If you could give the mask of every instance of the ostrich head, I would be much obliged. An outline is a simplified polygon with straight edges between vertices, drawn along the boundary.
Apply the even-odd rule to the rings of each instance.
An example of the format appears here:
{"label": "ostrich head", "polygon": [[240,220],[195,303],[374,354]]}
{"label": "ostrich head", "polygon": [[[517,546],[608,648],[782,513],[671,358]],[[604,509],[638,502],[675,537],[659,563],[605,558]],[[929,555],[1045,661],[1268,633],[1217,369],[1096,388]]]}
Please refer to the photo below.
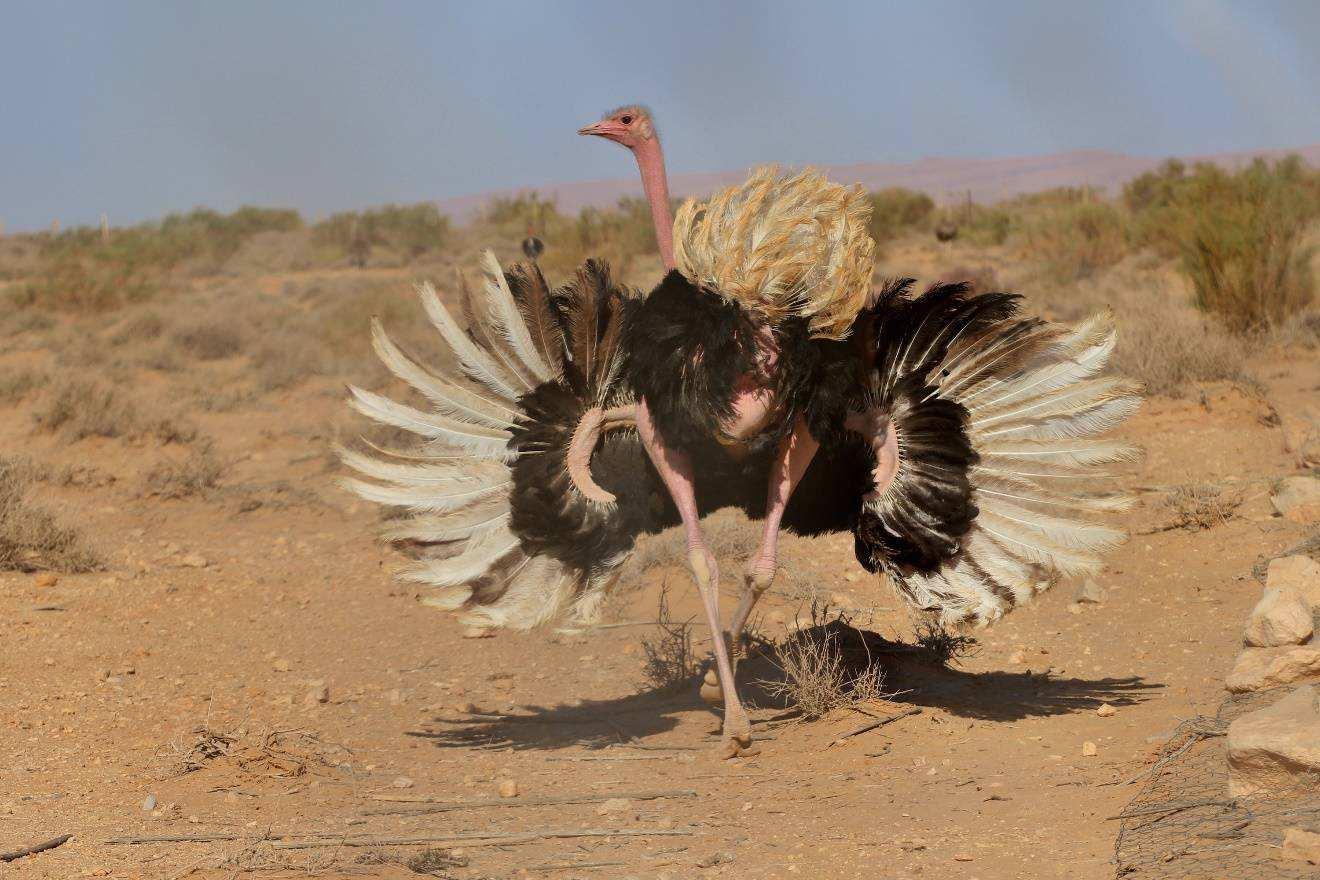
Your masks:
{"label": "ostrich head", "polygon": [[650,112],[643,106],[634,104],[621,107],[609,112],[598,122],[579,129],[579,134],[598,136],[618,143],[635,152],[651,143],[658,143],[658,136]]}
{"label": "ostrich head", "polygon": [[650,205],[660,255],[666,269],[674,269],[672,234],[673,222],[664,160],[658,135],[650,111],[638,104],[630,104],[609,112],[598,122],[579,129],[579,134],[598,136],[622,145],[632,153],[638,165],[647,199]]}

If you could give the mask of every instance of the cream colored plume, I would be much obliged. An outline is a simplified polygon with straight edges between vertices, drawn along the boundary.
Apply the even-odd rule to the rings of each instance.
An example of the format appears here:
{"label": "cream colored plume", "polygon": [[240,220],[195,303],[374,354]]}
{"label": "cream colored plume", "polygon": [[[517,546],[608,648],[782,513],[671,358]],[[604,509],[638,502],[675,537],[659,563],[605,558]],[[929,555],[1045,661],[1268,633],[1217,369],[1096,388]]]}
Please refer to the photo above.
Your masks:
{"label": "cream colored plume", "polygon": [[720,295],[764,316],[773,325],[793,316],[808,318],[811,337],[842,340],[865,302],[871,282],[875,246],[867,231],[872,207],[860,186],[847,187],[831,183],[821,174],[809,169],[793,175],[781,175],[776,166],[758,167],[744,184],[725,189],[702,202],[688,199],[679,210],[674,224],[674,247],[677,266],[690,280],[714,289]]}

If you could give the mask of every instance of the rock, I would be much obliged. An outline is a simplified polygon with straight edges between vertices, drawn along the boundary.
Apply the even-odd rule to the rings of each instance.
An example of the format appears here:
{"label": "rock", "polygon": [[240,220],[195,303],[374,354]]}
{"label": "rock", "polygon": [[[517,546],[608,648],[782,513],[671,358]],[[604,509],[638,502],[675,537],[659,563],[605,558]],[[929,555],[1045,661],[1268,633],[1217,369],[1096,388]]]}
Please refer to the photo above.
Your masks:
{"label": "rock", "polygon": [[1101,717],[1113,717],[1116,713],[1116,708],[1106,702],[1097,708],[1097,715]]}
{"label": "rock", "polygon": [[156,796],[153,794],[149,794],[144,800],[141,805],[141,809],[145,812],[151,812],[155,810],[158,802]]}
{"label": "rock", "polygon": [[518,784],[515,780],[506,778],[501,780],[498,785],[498,793],[501,798],[513,798],[518,796],[519,792]]}
{"label": "rock", "polygon": [[34,581],[35,586],[41,588],[47,588],[55,586],[59,583],[59,577],[55,574],[51,572],[41,572],[36,575]]}
{"label": "rock", "polygon": [[178,558],[179,565],[183,567],[200,569],[205,568],[209,565],[209,561],[203,556],[196,554],[188,554]]}
{"label": "rock", "polygon": [[1098,748],[1095,742],[1089,741],[1085,741],[1082,746],[1081,753],[1083,757],[1094,757],[1098,755]]}
{"label": "rock", "polygon": [[696,866],[700,868],[709,868],[724,864],[732,863],[736,858],[736,854],[731,851],[720,851],[704,857],[697,861]]}
{"label": "rock", "polygon": [[1281,855],[1281,859],[1303,861],[1313,865],[1320,865],[1320,833],[1309,831],[1294,827],[1285,830]]}
{"label": "rock", "polygon": [[1270,501],[1278,513],[1288,520],[1304,525],[1320,522],[1320,479],[1312,477],[1299,476],[1286,478],[1277,485]]}
{"label": "rock", "polygon": [[627,812],[631,807],[631,802],[625,798],[609,798],[597,807],[596,812],[599,815],[606,815],[614,813]]}
{"label": "rock", "polygon": [[1233,669],[1226,678],[1226,689],[1232,693],[1247,693],[1293,683],[1309,677],[1320,676],[1320,647],[1310,646],[1290,646],[1273,648],[1248,648],[1239,655]]}
{"label": "rock", "polygon": [[1266,581],[1266,589],[1291,590],[1303,596],[1314,609],[1320,609],[1320,563],[1306,556],[1295,555],[1276,558],[1270,561],[1267,572]]}
{"label": "rock", "polygon": [[323,681],[314,681],[309,683],[311,687],[305,697],[305,703],[309,705],[322,704],[329,702],[329,694],[328,685]]}
{"label": "rock", "polygon": [[965,853],[957,853],[952,856],[954,861],[963,862],[970,862],[975,859],[972,855]]}
{"label": "rock", "polygon": [[286,658],[278,658],[273,663],[273,667],[276,671],[283,672],[289,672],[292,668],[292,663]]}
{"label": "rock", "polygon": [[1093,580],[1088,578],[1083,583],[1078,590],[1075,599],[1076,603],[1089,604],[1103,604],[1106,598],[1106,592]]}
{"label": "rock", "polygon": [[1313,411],[1304,414],[1286,414],[1281,416],[1281,429],[1283,436],[1285,451],[1293,455],[1295,464],[1300,467],[1305,467],[1320,463],[1320,416]]}
{"label": "rock", "polygon": [[1244,635],[1244,644],[1257,647],[1274,647],[1286,645],[1299,645],[1309,640],[1313,632],[1313,618],[1311,605],[1297,592],[1268,589],[1250,613]]}
{"label": "rock", "polygon": [[406,789],[414,787],[414,781],[408,777],[401,776],[394,779],[391,784],[393,788],[402,789]]}
{"label": "rock", "polygon": [[1230,724],[1227,736],[1227,754],[1230,773],[1230,795],[1236,797],[1285,788],[1292,789],[1308,778],[1312,787],[1320,777],[1320,693],[1314,685],[1303,685],[1273,705],[1241,716]]}
{"label": "rock", "polygon": [[1026,663],[1026,656],[1024,650],[1016,650],[1010,655],[1009,662],[1013,664],[1018,664],[1018,665]]}
{"label": "rock", "polygon": [[469,639],[473,639],[490,638],[494,636],[494,630],[488,627],[471,626],[465,628],[461,634],[462,638]]}

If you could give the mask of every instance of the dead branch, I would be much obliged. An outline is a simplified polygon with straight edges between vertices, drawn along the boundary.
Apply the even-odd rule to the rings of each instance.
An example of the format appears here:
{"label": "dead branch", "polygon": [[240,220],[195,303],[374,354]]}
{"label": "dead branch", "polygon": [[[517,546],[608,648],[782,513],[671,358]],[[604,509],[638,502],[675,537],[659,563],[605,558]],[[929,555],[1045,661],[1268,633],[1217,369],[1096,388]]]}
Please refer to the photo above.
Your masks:
{"label": "dead branch", "polygon": [[65,834],[46,841],[10,852],[0,853],[0,862],[12,862],[22,858],[56,848],[62,845],[72,838],[72,834]]}
{"label": "dead branch", "polygon": [[697,792],[691,789],[673,790],[625,792],[614,792],[595,794],[577,794],[528,798],[491,798],[463,802],[453,801],[442,801],[434,798],[381,795],[370,798],[377,801],[419,804],[412,807],[381,808],[363,811],[363,815],[385,815],[419,813],[434,813],[472,809],[545,806],[603,802],[615,798],[641,801],[668,798],[696,798]]}
{"label": "dead branch", "polygon": [[693,831],[685,829],[541,829],[524,832],[459,832],[454,834],[403,838],[359,837],[319,840],[298,840],[276,841],[271,844],[272,848],[286,850],[325,847],[380,847],[425,845],[435,843],[461,843],[463,847],[515,845],[549,839],[604,837],[693,836]]}
{"label": "dead branch", "polygon": [[901,712],[862,726],[840,736],[828,744],[827,749],[848,739],[881,727],[905,717],[921,713],[921,709],[917,707],[911,707]]}

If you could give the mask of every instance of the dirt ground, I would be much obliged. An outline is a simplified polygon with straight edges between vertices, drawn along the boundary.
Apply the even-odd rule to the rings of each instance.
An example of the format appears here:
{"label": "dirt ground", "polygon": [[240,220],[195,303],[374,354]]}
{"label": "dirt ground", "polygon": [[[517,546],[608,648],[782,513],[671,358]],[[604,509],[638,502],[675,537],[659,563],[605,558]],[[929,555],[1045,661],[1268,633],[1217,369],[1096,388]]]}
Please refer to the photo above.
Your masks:
{"label": "dirt ground", "polygon": [[[906,661],[888,669],[893,700],[866,708],[878,716],[920,710],[872,731],[837,740],[872,719],[847,710],[807,724],[767,707],[756,713],[760,755],[719,761],[712,716],[691,687],[656,693],[644,687],[642,642],[665,587],[677,618],[696,614],[696,600],[680,567],[663,564],[628,582],[609,619],[626,624],[588,633],[543,632],[464,640],[460,625],[390,579],[402,557],[373,538],[379,512],[336,487],[330,426],[343,421],[342,386],[327,379],[275,394],[241,410],[197,413],[195,420],[233,467],[220,488],[178,501],[143,493],[144,445],[95,437],[72,443],[35,429],[23,406],[0,411],[0,448],[56,466],[77,466],[78,479],[41,489],[41,501],[81,527],[107,561],[107,570],[83,575],[0,574],[0,613],[6,623],[0,669],[0,852],[71,833],[64,846],[2,866],[3,876],[151,878],[304,877],[550,877],[1108,878],[1118,813],[1135,791],[1130,781],[1180,719],[1218,703],[1246,612],[1260,595],[1252,564],[1305,538],[1305,528],[1272,515],[1269,484],[1295,471],[1272,413],[1300,409],[1320,391],[1320,357],[1312,352],[1255,365],[1260,389],[1217,383],[1183,400],[1151,399],[1121,433],[1148,451],[1122,478],[1142,499],[1127,521],[1134,534],[1099,580],[1105,602],[1079,605],[1071,582],[977,636],[980,648],[948,670]],[[848,536],[790,541],[785,552],[819,593],[886,638],[911,642],[913,629],[892,595],[854,562]],[[1210,482],[1242,500],[1234,515],[1206,529],[1183,529],[1166,502],[1172,487]],[[805,610],[806,598],[771,595],[761,621],[772,636]],[[518,796],[499,797],[510,779]]]}

